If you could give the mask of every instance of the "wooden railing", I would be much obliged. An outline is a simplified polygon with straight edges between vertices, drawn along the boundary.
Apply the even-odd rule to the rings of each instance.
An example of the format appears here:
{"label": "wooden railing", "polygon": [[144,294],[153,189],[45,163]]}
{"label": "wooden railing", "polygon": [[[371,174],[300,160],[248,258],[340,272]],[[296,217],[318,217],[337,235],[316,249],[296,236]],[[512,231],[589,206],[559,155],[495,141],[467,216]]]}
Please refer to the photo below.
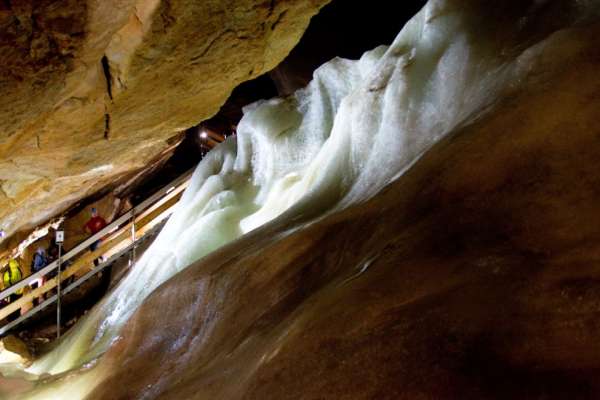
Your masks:
{"label": "wooden railing", "polygon": [[[62,282],[79,272],[85,271],[86,267],[90,270],[64,289],[63,293],[67,293],[115,261],[121,256],[135,249],[137,241],[144,239],[145,235],[161,223],[172,213],[191,177],[192,171],[190,170],[131,210],[123,214],[110,224],[69,251],[61,259],[61,274],[47,281],[41,286],[33,290],[0,309],[0,320],[38,299],[57,287],[59,280]],[[56,260],[38,272],[29,276],[0,292],[0,299],[4,299],[19,290],[35,282],[58,268],[58,261]],[[0,327],[0,336],[56,300],[57,296],[53,295],[40,304],[10,323]],[[105,256],[109,259],[97,267],[93,267],[93,261],[101,256]],[[94,252],[89,251],[89,246],[101,238],[103,242]],[[75,259],[71,265],[65,266],[65,262]]]}

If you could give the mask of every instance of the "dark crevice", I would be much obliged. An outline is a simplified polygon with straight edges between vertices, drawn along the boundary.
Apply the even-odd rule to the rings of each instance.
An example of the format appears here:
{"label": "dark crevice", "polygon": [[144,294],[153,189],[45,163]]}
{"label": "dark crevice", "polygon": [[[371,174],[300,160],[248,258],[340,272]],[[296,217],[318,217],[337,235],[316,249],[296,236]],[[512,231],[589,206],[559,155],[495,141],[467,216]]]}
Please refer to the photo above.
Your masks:
{"label": "dark crevice", "polygon": [[160,13],[162,19],[163,27],[163,32],[166,33],[169,27],[173,25],[174,24],[176,20],[173,16],[172,9],[172,5],[170,0],[164,0],[162,3],[163,7]]}
{"label": "dark crevice", "polygon": [[134,7],[134,12],[133,14],[137,20],[139,22],[140,26],[144,24],[143,23],[138,14],[138,10],[137,7],[138,6]]}
{"label": "dark crevice", "polygon": [[273,12],[275,8],[275,0],[271,0],[270,3],[269,7],[269,11],[268,16],[272,15]]}
{"label": "dark crevice", "polygon": [[[104,55],[101,60],[102,67],[106,82],[107,92],[109,97],[111,101],[113,100],[112,91],[112,80],[110,72],[110,67],[108,59],[106,55]],[[105,140],[109,140],[110,132],[110,115],[108,111],[108,105],[105,104],[104,125],[104,134],[103,136]]]}
{"label": "dark crevice", "polygon": [[30,16],[29,14],[30,22],[30,31],[28,39],[28,45],[30,53],[31,55],[33,41],[35,37],[35,33],[38,29],[36,19],[32,10]]}
{"label": "dark crevice", "polygon": [[109,113],[105,113],[105,124],[104,135],[104,139],[108,140],[109,139],[110,129],[110,115]]}
{"label": "dark crevice", "polygon": [[101,60],[103,70],[106,81],[108,95],[111,100],[113,99],[112,94],[112,88],[111,79],[110,68],[108,58],[104,55]]}
{"label": "dark crevice", "polygon": [[267,17],[265,19],[261,24],[261,30],[264,31],[265,31],[266,24],[266,20],[267,20],[270,19],[274,12],[276,4],[275,5],[275,0],[270,0]]}
{"label": "dark crevice", "polygon": [[229,29],[227,29],[217,35],[211,40],[210,41],[201,52],[199,55],[194,56],[190,58],[192,65],[201,59],[208,54],[208,53],[218,40],[225,36],[225,35],[233,33],[233,30]]}
{"label": "dark crevice", "polygon": [[287,10],[285,10],[279,14],[276,20],[271,26],[271,30],[274,31],[281,21],[287,12]]}

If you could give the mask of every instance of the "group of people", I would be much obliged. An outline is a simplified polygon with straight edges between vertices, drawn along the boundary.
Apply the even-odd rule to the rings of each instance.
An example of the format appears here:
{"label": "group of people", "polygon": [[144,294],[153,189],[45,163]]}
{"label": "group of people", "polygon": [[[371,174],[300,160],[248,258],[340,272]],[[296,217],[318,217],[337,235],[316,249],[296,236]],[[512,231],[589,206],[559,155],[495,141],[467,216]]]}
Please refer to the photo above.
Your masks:
{"label": "group of people", "polygon": [[[32,258],[31,265],[31,273],[33,274],[40,271],[50,263],[58,258],[58,244],[53,240],[47,250],[42,247],[38,247]],[[15,257],[10,259],[9,263],[4,269],[2,276],[2,281],[5,289],[17,283],[22,280],[24,276],[22,268],[18,258]],[[17,300],[23,296],[25,288],[20,288],[13,293],[8,297],[1,301],[5,305]],[[53,271],[45,277],[40,277],[29,285],[32,290],[42,285],[44,280],[56,276],[57,272]],[[18,310],[7,317],[10,322],[15,319],[20,315]],[[38,299],[33,299],[34,306],[38,304]]]}
{"label": "group of people", "polygon": [[[31,265],[31,273],[34,274],[40,271],[58,258],[59,247],[54,238],[52,238],[47,250],[40,246],[36,250],[32,258]],[[8,264],[3,270],[2,277],[2,281],[5,289],[15,284],[23,279],[23,272],[17,257],[12,257]],[[105,220],[98,213],[96,208],[91,208],[91,217],[84,226],[84,230],[89,234],[94,235],[108,225]],[[30,288],[33,289],[40,287],[46,280],[51,279],[57,275],[56,269],[46,275],[37,279],[31,283]],[[5,305],[17,300],[24,294],[24,288],[20,288],[5,299],[0,300],[1,305]],[[7,318],[10,321],[17,319],[20,313],[18,309]],[[90,246],[90,251],[95,251],[102,240],[98,240]],[[103,259],[100,257],[94,260],[94,265],[98,265]],[[38,304],[38,299],[33,299],[34,306]]]}

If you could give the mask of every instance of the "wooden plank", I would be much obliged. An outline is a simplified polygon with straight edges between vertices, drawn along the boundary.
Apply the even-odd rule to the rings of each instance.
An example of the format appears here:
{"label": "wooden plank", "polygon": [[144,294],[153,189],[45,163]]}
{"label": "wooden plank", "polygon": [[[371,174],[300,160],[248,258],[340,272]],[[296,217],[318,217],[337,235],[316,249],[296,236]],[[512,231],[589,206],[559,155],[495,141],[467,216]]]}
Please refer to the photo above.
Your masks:
{"label": "wooden plank", "polygon": [[223,135],[212,130],[207,128],[204,128],[205,131],[207,135],[215,141],[221,143],[219,142],[223,142],[225,139],[225,137]]}
{"label": "wooden plank", "polygon": [[[36,298],[53,289],[58,285],[58,276],[44,283],[44,285],[33,290],[0,310],[0,321],[13,312],[19,309],[29,302]],[[106,249],[100,248],[95,251],[84,255],[76,260],[74,264],[61,271],[61,282],[73,275],[81,269],[92,264],[94,260],[102,255]],[[122,241],[122,237],[121,236],[112,240],[114,241],[106,244],[109,246],[114,245],[117,240]]]}
{"label": "wooden plank", "polygon": [[174,189],[158,201],[144,211],[136,215],[136,222],[140,220],[145,217],[168,201],[175,197],[181,197],[183,191],[187,188],[189,184],[189,180],[178,186],[173,188]]}
{"label": "wooden plank", "polygon": [[[170,193],[183,185],[187,186],[194,170],[188,170],[187,172],[160,190],[140,204],[124,214],[108,225],[100,231],[87,239],[65,254],[61,257],[64,263],[76,255],[87,249],[92,244],[98,240],[111,233],[111,231],[129,219],[134,215],[141,214],[148,208],[163,197],[169,195]],[[0,299],[4,299],[19,290],[29,285],[34,281],[44,276],[58,268],[57,261],[54,261],[44,268],[0,292]]]}
{"label": "wooden plank", "polygon": [[[37,306],[30,309],[27,313],[22,315],[14,321],[0,327],[0,335],[3,335],[17,325],[26,320],[56,301],[58,296],[55,294],[45,300]],[[130,249],[125,247],[125,249],[111,257],[110,259],[96,267],[82,277],[65,288],[63,293],[66,294],[82,284],[98,272],[115,262],[120,257]]]}
{"label": "wooden plank", "polygon": [[213,148],[219,144],[221,142],[216,141],[209,137],[205,139],[206,144],[212,149]]}
{"label": "wooden plank", "polygon": [[[107,253],[113,248],[119,245],[123,245],[130,246],[131,240],[127,227],[131,227],[131,222],[124,227],[118,230],[121,232],[103,244],[102,247],[77,259],[73,265],[67,267],[65,271],[61,271],[61,282],[73,275],[86,266],[90,266],[94,260],[102,255]],[[0,310],[0,320],[4,319],[13,312],[19,309],[29,302],[30,302],[58,286],[58,276],[50,280],[40,287],[33,290]],[[178,197],[171,197],[172,201],[168,202],[151,214],[146,216],[138,231],[139,239],[150,229],[172,213],[179,199]],[[146,225],[152,225],[147,228]]]}

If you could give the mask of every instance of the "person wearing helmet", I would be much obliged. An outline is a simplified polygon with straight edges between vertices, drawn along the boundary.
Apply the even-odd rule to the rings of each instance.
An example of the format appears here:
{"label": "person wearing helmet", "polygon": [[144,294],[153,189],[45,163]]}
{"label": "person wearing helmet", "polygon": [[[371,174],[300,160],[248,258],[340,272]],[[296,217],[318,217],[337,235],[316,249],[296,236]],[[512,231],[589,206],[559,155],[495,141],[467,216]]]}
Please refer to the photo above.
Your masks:
{"label": "person wearing helmet", "polygon": [[[49,260],[43,247],[38,247],[33,257],[31,264],[31,270],[32,274],[36,273],[40,271],[48,265]],[[41,276],[34,281],[31,285],[31,289],[35,289],[42,286],[44,282],[44,278],[45,277]],[[38,305],[38,300],[36,297],[33,301],[33,305],[36,306]]]}
{"label": "person wearing helmet", "polygon": [[[107,226],[107,222],[99,215],[96,208],[91,208],[91,217],[85,225],[84,228],[87,233],[93,235],[100,231]],[[90,245],[90,251],[92,252],[96,250],[99,246],[101,242],[101,239],[99,239]],[[98,265],[102,260],[102,256],[94,260],[94,265]]]}
{"label": "person wearing helmet", "polygon": [[[3,283],[5,289],[19,282],[22,278],[22,271],[19,263],[16,259],[12,258],[9,262],[8,266],[3,274]],[[22,288],[11,294],[9,298],[9,302],[15,301],[21,297],[23,293],[23,288]],[[20,310],[16,310],[7,317],[8,321],[13,321],[18,318],[20,314]]]}
{"label": "person wearing helmet", "polygon": [[44,268],[48,263],[48,257],[47,257],[45,249],[42,247],[38,247],[35,252],[32,261],[31,265],[31,269],[32,273],[34,273],[38,272]]}

